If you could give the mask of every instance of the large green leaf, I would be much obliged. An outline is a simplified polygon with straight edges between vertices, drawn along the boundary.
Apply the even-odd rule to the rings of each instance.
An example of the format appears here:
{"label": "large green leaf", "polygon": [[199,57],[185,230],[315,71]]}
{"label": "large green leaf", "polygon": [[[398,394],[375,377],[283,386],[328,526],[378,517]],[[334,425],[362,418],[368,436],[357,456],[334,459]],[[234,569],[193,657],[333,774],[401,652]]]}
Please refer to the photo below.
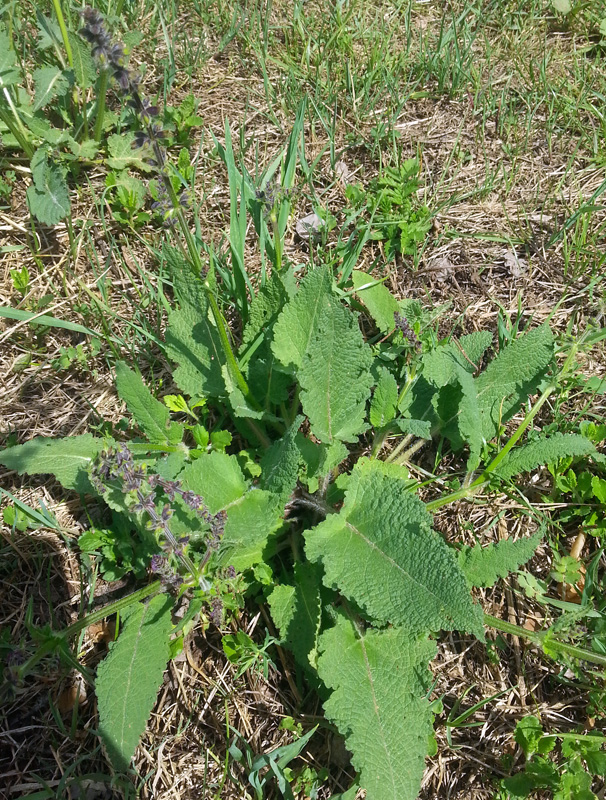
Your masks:
{"label": "large green leaf", "polygon": [[11,42],[8,34],[4,31],[0,31],[0,90],[20,81],[20,74],[16,65],[17,61],[15,51],[11,46]]}
{"label": "large green leaf", "polygon": [[261,477],[261,487],[272,492],[279,497],[282,504],[287,502],[296,485],[299,474],[299,468],[302,462],[302,454],[297,444],[298,430],[303,420],[303,416],[298,416],[285,434],[268,448],[263,455],[261,461],[262,472]]}
{"label": "large green leaf", "polygon": [[385,334],[390,333],[394,330],[395,322],[394,316],[398,309],[398,304],[395,298],[383,283],[378,283],[371,275],[355,269],[352,273],[352,281],[360,299],[374,319],[380,331]]}
{"label": "large green leaf", "polygon": [[374,380],[370,371],[373,353],[362,337],[356,317],[335,298],[324,308],[320,317],[316,335],[310,341],[299,371],[299,378],[302,389],[301,400],[304,411],[309,418],[313,434],[322,442],[331,443],[335,440],[354,442],[365,427],[366,404]]}
{"label": "large green leaf", "polygon": [[222,539],[219,560],[221,564],[234,566],[236,570],[243,571],[263,561],[263,553],[270,537],[282,524],[283,509],[278,502],[275,495],[260,489],[252,489],[225,509],[227,513],[227,521]]}
{"label": "large green leaf", "polygon": [[484,438],[488,441],[496,435],[499,424],[508,421],[537,389],[553,357],[554,347],[553,336],[548,326],[544,324],[519,337],[501,351],[475,381],[478,403],[482,418],[482,431]]}
{"label": "large green leaf", "polygon": [[164,404],[156,399],[145,385],[141,377],[131,370],[122,362],[117,362],[116,367],[116,385],[119,396],[124,401],[135,420],[145,434],[150,443],[155,444],[175,445],[181,441],[183,436],[183,426],[175,422],[171,423],[169,410]]}
{"label": "large green leaf", "polygon": [[156,699],[169,656],[169,634],[172,628],[171,611],[173,602],[171,597],[164,594],[155,597],[146,605],[138,603],[131,607],[123,615],[123,628],[117,641],[112,645],[108,656],[98,667],[95,687],[98,700],[99,720],[99,732],[110,760],[115,769],[120,772],[126,771],[143,732]]}
{"label": "large green leaf", "polygon": [[27,188],[27,199],[31,213],[41,222],[46,225],[56,225],[70,213],[70,203],[68,189],[62,169],[56,164],[49,161],[46,153],[42,150],[38,150],[34,155],[31,162],[33,184]]}
{"label": "large green leaf", "polygon": [[148,172],[153,169],[143,158],[144,149],[138,148],[133,149],[135,139],[135,135],[131,131],[123,134],[112,134],[107,138],[108,154],[107,162],[111,169],[120,170],[126,169],[130,167],[135,167],[143,171]]}
{"label": "large green leaf", "polygon": [[328,304],[332,285],[332,272],[329,267],[323,266],[310,271],[303,280],[294,298],[288,302],[274,326],[274,338],[272,344],[272,349],[276,357],[284,366],[294,369],[300,367],[311,341],[316,333],[320,316]]}
{"label": "large green leaf", "polygon": [[306,534],[306,553],[311,560],[321,560],[324,566],[326,586],[338,588],[344,595],[363,607],[379,622],[405,626],[412,631],[467,630],[483,638],[482,611],[472,601],[465,578],[457,563],[455,554],[431,527],[432,519],[424,504],[416,495],[406,490],[405,483],[390,466],[377,461],[360,460],[351,475],[342,509]]}
{"label": "large green leaf", "polygon": [[395,416],[398,398],[398,386],[396,380],[387,368],[382,367],[377,385],[374,391],[370,407],[370,413],[369,417],[372,426],[377,429],[383,427],[393,420]]}
{"label": "large green leaf", "polygon": [[228,513],[219,556],[220,563],[233,566],[239,570],[244,570],[263,560],[263,553],[269,537],[282,523],[283,507],[278,496],[260,489],[250,489],[245,481],[235,456],[230,456],[224,453],[212,452],[187,465],[180,475],[184,488],[192,490],[201,495],[213,515],[222,510]]}
{"label": "large green leaf", "polygon": [[317,647],[322,615],[321,590],[321,566],[306,562],[295,565],[292,583],[275,586],[268,599],[273,619],[280,632],[283,642],[293,653],[298,663],[306,669],[317,666]]}
{"label": "large green leaf", "polygon": [[95,493],[88,479],[87,470],[100,451],[113,444],[113,440],[96,438],[89,434],[62,439],[54,439],[37,437],[24,444],[8,448],[0,452],[0,463],[9,469],[18,471],[19,474],[53,474],[64,487],[81,493]]}
{"label": "large green leaf", "polygon": [[560,459],[573,456],[577,457],[589,455],[595,452],[595,446],[586,437],[576,434],[555,433],[551,436],[532,441],[510,451],[494,473],[501,477],[507,479],[524,472],[528,472],[539,466],[556,463]]}
{"label": "large green leaf", "polygon": [[482,428],[474,381],[468,361],[453,342],[429,352],[423,359],[423,377],[437,389],[432,399],[432,403],[441,421],[442,434],[449,438],[455,451],[461,449],[466,442],[469,446],[470,452],[468,469],[476,469],[479,463],[482,444]]}
{"label": "large green leaf", "polygon": [[521,538],[517,540],[507,539],[483,547],[479,544],[472,547],[465,546],[459,551],[458,558],[459,564],[466,578],[471,586],[482,587],[493,587],[499,578],[505,578],[510,573],[517,570],[532,557],[542,537],[542,532],[533,536]]}
{"label": "large green leaf", "polygon": [[45,66],[34,71],[33,75],[35,86],[35,101],[33,109],[35,111],[45,107],[49,103],[57,96],[63,96],[67,91],[69,87],[69,81],[63,70],[55,66]]}
{"label": "large green leaf", "polygon": [[76,84],[83,90],[90,88],[95,82],[96,71],[93,59],[91,53],[90,46],[86,43],[73,31],[68,31],[68,37],[72,51],[73,61],[73,69]]}
{"label": "large green leaf", "polygon": [[226,388],[221,369],[224,357],[219,334],[210,316],[209,302],[200,278],[194,274],[189,264],[175,248],[166,248],[165,253],[170,270],[177,299],[179,303],[179,309],[170,312],[166,334],[166,350],[168,357],[178,364],[173,377],[178,386],[187,394],[194,397],[205,396],[217,397],[225,395]]}
{"label": "large green leaf", "polygon": [[369,630],[361,636],[348,620],[340,619],[336,626],[322,635],[319,644],[321,653],[318,663],[319,677],[334,692],[324,705],[326,715],[346,738],[346,745],[353,755],[352,763],[360,774],[359,781],[369,800],[415,800],[419,791],[434,718],[427,697],[431,677],[427,665],[435,654],[435,644],[424,637],[415,637],[406,630],[395,628],[379,631]]}

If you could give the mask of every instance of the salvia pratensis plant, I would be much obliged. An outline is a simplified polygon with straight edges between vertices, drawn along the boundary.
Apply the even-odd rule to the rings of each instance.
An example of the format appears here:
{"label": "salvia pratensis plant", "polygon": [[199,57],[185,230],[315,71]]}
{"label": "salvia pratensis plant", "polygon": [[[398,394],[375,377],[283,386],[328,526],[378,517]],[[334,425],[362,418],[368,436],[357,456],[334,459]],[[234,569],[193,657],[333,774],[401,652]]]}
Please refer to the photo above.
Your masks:
{"label": "salvia pratensis plant", "polygon": [[[349,797],[361,786],[370,800],[412,800],[418,793],[426,755],[434,748],[430,669],[440,631],[462,631],[485,641],[485,626],[524,637],[559,662],[606,665],[606,658],[564,641],[551,631],[530,632],[484,613],[474,594],[475,587],[491,587],[532,558],[543,532],[485,547],[446,540],[433,526],[433,511],[509,485],[519,475],[568,456],[597,457],[593,443],[582,434],[543,434],[538,421],[557,385],[573,371],[581,341],[558,344],[546,323],[521,333],[495,352],[491,331],[439,342],[429,336],[419,304],[395,298],[384,285],[348,264],[346,281],[322,262],[297,279],[292,265],[263,240],[260,246],[271,262],[260,285],[245,283],[251,294],[238,344],[229,332],[219,304],[219,288],[213,260],[202,255],[171,182],[153,112],[129,74],[118,73],[141,121],[159,178],[163,181],[176,223],[164,251],[175,299],[168,316],[164,347],[180,395],[158,401],[139,375],[120,362],[116,368],[116,390],[132,416],[132,437],[82,435],[59,439],[38,438],[0,451],[0,463],[23,474],[53,474],[64,488],[106,503],[114,516],[115,535],[130,537],[131,551],[143,555],[150,580],[134,593],[83,617],[63,631],[38,631],[39,650],[16,661],[10,674],[18,681],[51,651],[67,655],[69,639],[97,620],[119,611],[122,630],[96,674],[100,738],[114,769],[126,772],[155,700],[168,659],[178,651],[179,638],[201,619],[206,626],[243,602],[243,591],[267,606],[284,647],[289,648],[301,679],[322,690],[325,714],[345,738],[358,776]],[[233,251],[240,253],[242,224],[272,200],[246,187],[229,146],[222,151],[239,194],[232,194]],[[416,452],[438,441],[459,469],[422,492],[411,467]],[[98,15],[86,11],[90,44],[101,46],[110,70],[123,69],[121,50],[113,51]],[[280,186],[292,185],[301,130],[291,136],[288,180],[280,165]],[[285,225],[281,208],[269,222],[280,238]],[[186,616],[175,625],[172,613],[176,603],[187,604]],[[169,407],[185,413],[188,424],[171,415]],[[226,439],[214,421],[230,428]]]}

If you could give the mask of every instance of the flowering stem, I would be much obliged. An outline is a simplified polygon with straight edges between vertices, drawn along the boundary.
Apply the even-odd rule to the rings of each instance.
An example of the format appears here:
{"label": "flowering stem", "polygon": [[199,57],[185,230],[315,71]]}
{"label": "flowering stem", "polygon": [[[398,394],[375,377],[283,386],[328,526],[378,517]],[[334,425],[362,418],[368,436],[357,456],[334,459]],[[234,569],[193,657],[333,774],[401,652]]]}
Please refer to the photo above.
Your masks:
{"label": "flowering stem", "polygon": [[97,90],[97,106],[94,133],[94,138],[96,142],[100,142],[103,132],[103,128],[105,108],[107,88],[108,88],[109,72],[106,68],[100,72]]}
{"label": "flowering stem", "polygon": [[61,7],[60,0],[53,0],[53,5],[61,33],[66,54],[70,68],[73,68],[73,55],[64,16]]}

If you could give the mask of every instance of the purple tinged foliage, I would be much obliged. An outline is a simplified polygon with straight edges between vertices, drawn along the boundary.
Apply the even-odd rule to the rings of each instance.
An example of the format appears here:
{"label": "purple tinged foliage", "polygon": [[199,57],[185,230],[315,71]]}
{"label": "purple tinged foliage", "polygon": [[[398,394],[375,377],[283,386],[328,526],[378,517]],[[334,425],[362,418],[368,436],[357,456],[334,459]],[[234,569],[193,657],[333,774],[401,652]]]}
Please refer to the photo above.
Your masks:
{"label": "purple tinged foliage", "polygon": [[[101,495],[107,493],[107,483],[118,482],[123,492],[131,496],[129,508],[132,512],[146,514],[149,518],[148,527],[158,535],[163,552],[152,557],[151,569],[169,587],[176,588],[182,581],[170,564],[171,556],[182,563],[193,576],[198,576],[201,584],[208,588],[207,581],[199,575],[199,571],[186,553],[189,537],[183,537],[177,540],[170,528],[170,521],[174,513],[173,504],[177,496],[210,527],[207,537],[207,549],[202,559],[201,566],[205,565],[219,545],[226,521],[225,511],[212,515],[201,496],[190,490],[183,490],[179,480],[168,480],[155,473],[147,474],[145,467],[135,464],[132,452],[124,445],[120,445],[101,452],[90,474],[91,483]],[[156,494],[159,489],[167,500],[159,512],[156,505]]]}
{"label": "purple tinged foliage", "polygon": [[406,317],[401,312],[396,312],[394,315],[395,325],[397,330],[401,331],[405,339],[414,347],[415,351],[420,352],[421,348],[421,344],[418,339],[414,331],[410,325]]}
{"label": "purple tinged foliage", "polygon": [[144,129],[135,133],[133,148],[138,149],[146,146],[151,151],[146,160],[150,166],[155,167],[159,178],[157,198],[152,205],[152,209],[161,213],[165,226],[170,227],[176,225],[176,217],[182,210],[190,207],[191,202],[188,192],[183,190],[178,196],[172,185],[165,150],[161,143],[166,134],[160,125],[155,120],[159,113],[159,108],[139,92],[140,76],[133,73],[126,65],[126,46],[121,42],[112,40],[102,15],[95,9],[86,6],[81,13],[83,24],[80,33],[91,45],[92,54],[101,69],[109,70],[118,89],[128,100],[128,105],[133,108]]}

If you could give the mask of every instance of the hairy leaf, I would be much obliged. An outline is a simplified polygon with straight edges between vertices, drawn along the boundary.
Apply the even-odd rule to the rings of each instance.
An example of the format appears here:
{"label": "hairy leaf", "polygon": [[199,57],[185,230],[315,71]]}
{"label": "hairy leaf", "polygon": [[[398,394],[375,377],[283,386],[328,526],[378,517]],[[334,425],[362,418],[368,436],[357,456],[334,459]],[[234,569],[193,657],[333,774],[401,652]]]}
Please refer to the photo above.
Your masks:
{"label": "hairy leaf", "polygon": [[56,164],[49,161],[46,152],[39,150],[33,155],[31,166],[33,184],[27,188],[27,199],[31,213],[41,222],[46,225],[56,225],[69,214],[70,208],[69,194],[62,169]]}
{"label": "hairy leaf", "polygon": [[310,341],[299,371],[299,378],[302,389],[301,400],[304,411],[309,418],[313,433],[320,441],[331,443],[336,439],[353,443],[365,428],[364,421],[367,401],[373,381],[371,372],[372,354],[370,348],[364,341],[355,316],[341,305],[338,300],[333,299],[322,312],[316,336]]}
{"label": "hairy leaf", "polygon": [[91,463],[102,450],[113,444],[113,440],[96,438],[89,434],[59,439],[37,437],[24,444],[8,448],[0,452],[0,464],[21,474],[53,474],[65,488],[81,493],[95,493],[88,479],[87,471]]}
{"label": "hairy leaf", "polygon": [[223,359],[223,352],[218,332],[210,317],[208,298],[199,277],[194,274],[189,264],[175,248],[166,248],[165,255],[170,269],[176,296],[179,302],[179,309],[169,312],[168,325],[165,338],[167,356],[178,364],[173,374],[174,381],[187,394],[194,397],[204,396],[219,397],[225,395],[225,384],[221,370]]}
{"label": "hairy leaf", "polygon": [[404,418],[398,418],[393,422],[402,432],[423,439],[431,439],[431,426],[430,421]]}
{"label": "hairy leaf", "polygon": [[492,342],[493,336],[490,331],[479,331],[466,335],[462,336],[459,342],[459,348],[464,357],[463,365],[472,373],[477,372],[480,367],[481,361],[486,351],[490,346]]}
{"label": "hairy leaf", "polygon": [[214,451],[186,466],[180,475],[184,488],[192,490],[201,495],[212,514],[225,509],[227,518],[218,561],[225,565],[232,565],[239,570],[244,570],[263,560],[263,552],[270,536],[282,523],[283,507],[278,496],[260,489],[249,489],[237,461],[236,457]]}
{"label": "hairy leaf", "polygon": [[280,274],[274,272],[264,286],[260,288],[250,305],[248,321],[244,329],[242,342],[245,346],[250,344],[260,335],[264,336],[271,331],[279,315],[286,305],[289,299],[289,294]]}
{"label": "hairy leaf", "polygon": [[45,66],[34,71],[33,75],[35,86],[35,102],[33,108],[34,111],[43,108],[57,96],[63,96],[67,91],[69,87],[69,81],[63,70],[55,66]]}
{"label": "hairy leaf", "polygon": [[96,70],[89,46],[74,32],[68,30],[68,38],[71,46],[73,58],[73,70],[76,83],[80,88],[84,90],[92,87],[95,81]]}
{"label": "hairy leaf", "polygon": [[433,715],[426,697],[431,678],[427,665],[435,654],[435,644],[424,637],[419,639],[400,627],[377,631],[370,630],[360,636],[349,621],[341,618],[336,625],[321,636],[319,645],[321,653],[318,663],[319,678],[334,692],[324,706],[327,717],[334,722],[346,739],[346,745],[353,755],[352,763],[360,774],[359,781],[369,800],[414,800],[419,792],[433,721]]}
{"label": "hairy leaf", "polygon": [[297,444],[298,430],[303,420],[303,416],[298,416],[283,436],[271,445],[261,458],[262,473],[261,478],[261,487],[272,492],[279,498],[282,505],[286,503],[293,491],[297,482],[302,456]]}
{"label": "hairy leaf", "polygon": [[371,425],[375,428],[379,428],[383,427],[393,420],[395,416],[398,397],[398,388],[396,380],[386,367],[382,367],[378,383],[374,391],[370,407],[370,419]]}
{"label": "hairy leaf", "polygon": [[220,548],[219,563],[234,566],[236,570],[243,571],[263,561],[263,552],[270,536],[281,526],[283,511],[275,495],[260,489],[251,489],[242,497],[227,507],[227,521]]}
{"label": "hairy leaf", "polygon": [[0,90],[20,81],[20,74],[16,65],[17,61],[15,51],[12,47],[9,35],[4,31],[0,31]]}
{"label": "hairy leaf", "polygon": [[463,630],[470,631],[483,638],[482,614],[480,608],[473,604],[464,576],[459,567],[454,553],[431,527],[432,518],[419,498],[407,490],[404,480],[396,477],[393,468],[380,462],[360,460],[351,475],[342,509],[306,534],[306,553],[311,560],[324,562],[325,582],[328,587],[337,587],[344,595],[363,607],[379,622],[407,626],[411,631]]}
{"label": "hairy leaf", "polygon": [[247,484],[236,457],[222,452],[213,451],[204,455],[187,465],[180,475],[184,488],[189,489],[202,496],[211,513],[215,514],[241,498],[247,490]]}
{"label": "hairy leaf", "polygon": [[171,616],[172,598],[163,594],[155,597],[146,605],[138,603],[125,611],[123,629],[117,641],[112,645],[108,656],[98,667],[95,687],[98,700],[99,718],[99,731],[109,758],[115,769],[121,772],[126,771],[143,732],[156,699],[157,694],[169,656],[169,636],[172,626]]}
{"label": "hairy leaf", "polygon": [[317,646],[322,614],[321,591],[321,568],[317,565],[307,562],[295,564],[293,584],[275,586],[268,598],[272,616],[284,643],[292,652],[298,664],[307,669],[311,666],[317,668]]}
{"label": "hairy leaf", "polygon": [[170,423],[170,412],[164,404],[156,399],[145,385],[141,377],[131,370],[122,362],[117,362],[116,367],[116,385],[119,396],[127,405],[136,422],[144,432],[149,442],[153,444],[162,444],[173,445],[179,443],[183,436],[183,426],[175,422]]}
{"label": "hairy leaf", "polygon": [[469,584],[476,587],[493,587],[499,578],[505,578],[510,572],[515,571],[532,557],[542,538],[542,533],[540,532],[532,536],[516,540],[508,539],[483,547],[478,544],[472,547],[465,546],[460,549],[458,556],[458,562]]}
{"label": "hairy leaf", "polygon": [[112,134],[107,138],[108,154],[107,162],[111,169],[122,170],[131,167],[135,167],[145,172],[151,171],[152,167],[144,160],[142,155],[144,151],[140,148],[133,149],[133,144],[135,140],[135,136],[133,132],[128,132],[121,134]]}
{"label": "hairy leaf", "polygon": [[482,428],[474,381],[468,363],[454,342],[428,353],[423,359],[423,377],[439,390],[431,400],[440,419],[443,434],[449,438],[454,450],[460,450],[466,442],[469,446],[470,452],[468,469],[475,469],[479,463],[482,444]]}
{"label": "hairy leaf", "polygon": [[589,455],[595,452],[595,445],[582,435],[573,434],[555,433],[551,436],[535,440],[511,450],[496,470],[495,474],[503,478],[508,479],[523,472],[529,472],[539,466],[556,463],[560,458]]}
{"label": "hairy leaf", "polygon": [[[376,283],[373,277],[361,271],[355,270],[352,273],[352,281],[360,299],[364,304],[375,321],[380,331],[385,334],[393,332],[395,326],[394,315],[398,310],[398,302],[383,283]],[[367,286],[374,283],[375,285]]]}
{"label": "hairy leaf", "polygon": [[547,370],[553,356],[553,336],[548,326],[545,324],[519,337],[500,352],[475,381],[478,400],[482,418],[482,434],[487,441],[496,435],[499,424],[508,420],[518,411],[520,407],[537,389]]}
{"label": "hairy leaf", "polygon": [[328,304],[332,288],[332,270],[328,267],[319,267],[309,272],[302,282],[294,298],[288,302],[274,326],[274,339],[272,343],[272,349],[277,359],[286,367],[294,369],[300,367],[312,339],[317,331],[320,316]]}

